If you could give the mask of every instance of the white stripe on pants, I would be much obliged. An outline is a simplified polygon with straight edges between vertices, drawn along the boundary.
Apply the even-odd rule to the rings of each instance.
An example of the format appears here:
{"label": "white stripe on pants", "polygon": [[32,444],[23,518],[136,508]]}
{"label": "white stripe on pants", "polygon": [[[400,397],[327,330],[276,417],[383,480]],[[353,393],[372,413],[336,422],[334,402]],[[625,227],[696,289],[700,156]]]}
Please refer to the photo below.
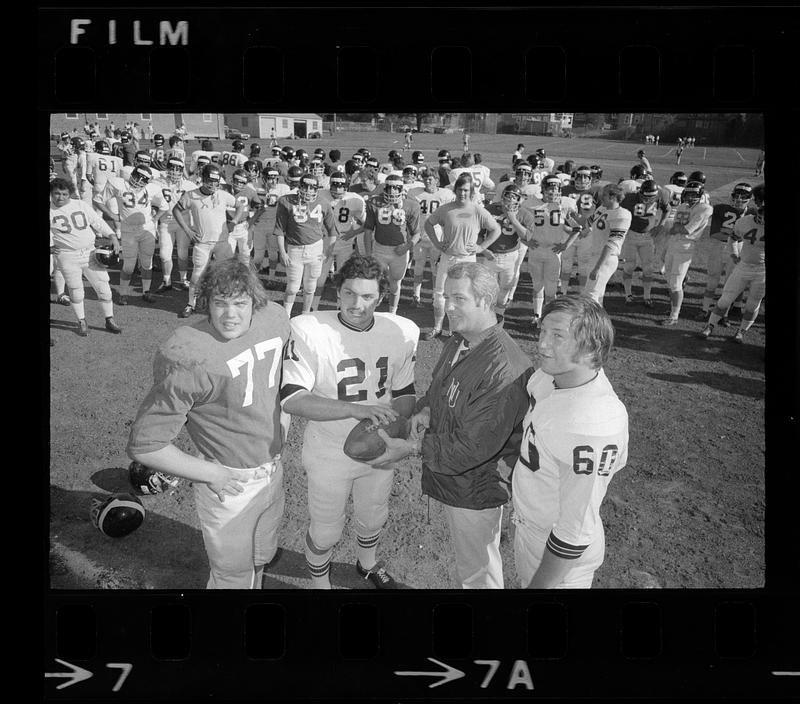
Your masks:
{"label": "white stripe on pants", "polygon": [[283,514],[285,500],[282,482],[283,474],[281,460],[276,460],[274,473],[269,476],[248,480],[239,479],[245,491],[234,496],[226,494],[224,503],[205,483],[197,482],[193,485],[195,500],[210,566],[210,574],[207,589],[248,589],[257,588],[255,567],[263,565],[273,557],[277,548],[278,531]]}
{"label": "white stripe on pants", "polygon": [[455,550],[457,577],[463,589],[504,589],[501,555],[499,549],[502,515],[502,507],[477,510],[453,507],[442,503]]}

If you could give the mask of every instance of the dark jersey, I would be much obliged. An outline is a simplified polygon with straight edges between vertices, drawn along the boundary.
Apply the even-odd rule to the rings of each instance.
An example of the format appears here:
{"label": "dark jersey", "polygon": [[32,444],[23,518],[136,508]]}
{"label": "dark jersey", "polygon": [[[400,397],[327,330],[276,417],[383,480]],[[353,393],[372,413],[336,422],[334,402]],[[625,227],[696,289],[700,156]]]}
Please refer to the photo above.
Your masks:
{"label": "dark jersey", "polygon": [[741,212],[735,209],[731,204],[722,203],[714,206],[711,218],[710,232],[710,236],[720,241],[727,242],[733,231],[734,226],[737,221],[746,212]]}
{"label": "dark jersey", "polygon": [[657,199],[651,203],[647,204],[642,201],[638,193],[634,193],[625,196],[620,205],[631,212],[632,216],[631,221],[630,230],[637,233],[643,234],[647,233],[651,230],[660,222],[662,216],[660,203]]}

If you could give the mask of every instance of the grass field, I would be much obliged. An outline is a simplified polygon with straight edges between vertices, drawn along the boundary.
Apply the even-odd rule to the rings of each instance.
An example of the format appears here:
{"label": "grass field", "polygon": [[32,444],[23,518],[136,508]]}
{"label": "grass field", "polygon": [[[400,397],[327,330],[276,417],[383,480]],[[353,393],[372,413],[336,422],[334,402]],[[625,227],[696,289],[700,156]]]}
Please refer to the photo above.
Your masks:
{"label": "grass field", "polygon": [[[605,304],[615,324],[617,343],[606,371],[630,415],[630,463],[612,481],[601,512],[606,530],[606,559],[595,578],[596,588],[754,588],[764,584],[764,362],[765,318],[761,315],[742,346],[728,343],[734,328],[703,341],[694,337],[703,325],[696,319],[705,278],[705,247],[702,241],[690,272],[680,324],[672,329],[657,325],[669,308],[664,280],[654,284],[655,310],[625,303],[620,290],[610,289]],[[148,514],[142,528],[117,542],[100,535],[87,521],[90,498],[103,492],[127,490],[125,443],[136,409],[150,385],[153,353],[177,326],[191,322],[177,319],[187,294],[175,291],[161,295],[153,305],[143,304],[135,290],[130,306],[114,311],[124,335],[105,335],[96,295],[87,287],[86,306],[91,335],[79,338],[71,309],[51,302],[49,327],[52,340],[50,377],[51,585],[57,588],[203,588],[206,577],[205,555],[188,482],[169,495],[143,498]],[[395,578],[408,588],[453,588],[452,550],[441,513],[428,507],[419,485],[419,466],[409,461],[399,464],[390,504],[390,514],[379,552]],[[495,180],[510,167],[510,156],[519,141],[529,153],[542,146],[557,164],[570,157],[580,164],[600,164],[608,181],[627,175],[639,147],[646,151],[660,184],[676,170],[673,145],[647,146],[632,142],[471,134],[471,151],[481,153]],[[307,518],[304,474],[299,461],[303,422],[295,418],[285,454],[287,505],[281,541],[286,556],[263,585],[273,589],[308,587],[302,550]],[[757,150],[695,147],[684,152],[680,170],[704,170],[713,203],[727,199],[732,183],[752,180]],[[363,145],[382,161],[389,149],[402,147],[402,135],[379,133],[342,133],[334,139],[291,140],[292,148],[340,148],[345,159]],[[536,341],[529,328],[530,278],[524,272],[517,294],[518,304],[510,307],[506,327],[536,366]],[[364,587],[353,575],[354,541],[349,520],[335,553],[332,581],[339,589]],[[415,134],[413,147],[433,163],[440,148],[461,153],[461,135]],[[400,311],[424,329],[432,323],[430,280],[426,276],[422,309],[410,309],[410,279],[404,280]],[[416,370],[417,392],[425,392],[442,343],[420,342]],[[517,587],[510,541],[513,528],[506,519],[501,547],[507,587]],[[333,291],[327,290],[322,308],[335,307]],[[119,270],[111,270],[112,289],[119,284]],[[190,450],[188,438],[181,434],[180,446]],[[637,274],[633,294],[642,294]],[[268,153],[267,140],[257,140]],[[189,142],[187,153],[200,146]],[[280,302],[281,291],[269,295]]]}

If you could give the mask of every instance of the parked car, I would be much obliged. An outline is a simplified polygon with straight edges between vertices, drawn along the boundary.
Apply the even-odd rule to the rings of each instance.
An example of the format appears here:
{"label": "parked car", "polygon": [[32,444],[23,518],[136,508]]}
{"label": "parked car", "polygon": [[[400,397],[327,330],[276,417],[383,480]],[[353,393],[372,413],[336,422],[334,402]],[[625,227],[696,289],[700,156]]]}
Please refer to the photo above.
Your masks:
{"label": "parked car", "polygon": [[251,135],[248,133],[244,133],[239,130],[235,129],[228,129],[225,133],[225,139],[231,140],[235,139],[246,140],[250,139]]}

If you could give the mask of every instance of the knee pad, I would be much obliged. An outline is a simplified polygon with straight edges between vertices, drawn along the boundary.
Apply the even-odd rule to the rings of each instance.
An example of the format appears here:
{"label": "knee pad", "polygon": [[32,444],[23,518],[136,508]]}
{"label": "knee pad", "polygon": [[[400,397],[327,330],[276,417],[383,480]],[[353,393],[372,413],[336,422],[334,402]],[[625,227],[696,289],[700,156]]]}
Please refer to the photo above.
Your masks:
{"label": "knee pad", "polygon": [[83,302],[85,297],[84,290],[82,286],[81,287],[72,289],[71,287],[69,290],[69,295],[71,303],[78,304]]}

